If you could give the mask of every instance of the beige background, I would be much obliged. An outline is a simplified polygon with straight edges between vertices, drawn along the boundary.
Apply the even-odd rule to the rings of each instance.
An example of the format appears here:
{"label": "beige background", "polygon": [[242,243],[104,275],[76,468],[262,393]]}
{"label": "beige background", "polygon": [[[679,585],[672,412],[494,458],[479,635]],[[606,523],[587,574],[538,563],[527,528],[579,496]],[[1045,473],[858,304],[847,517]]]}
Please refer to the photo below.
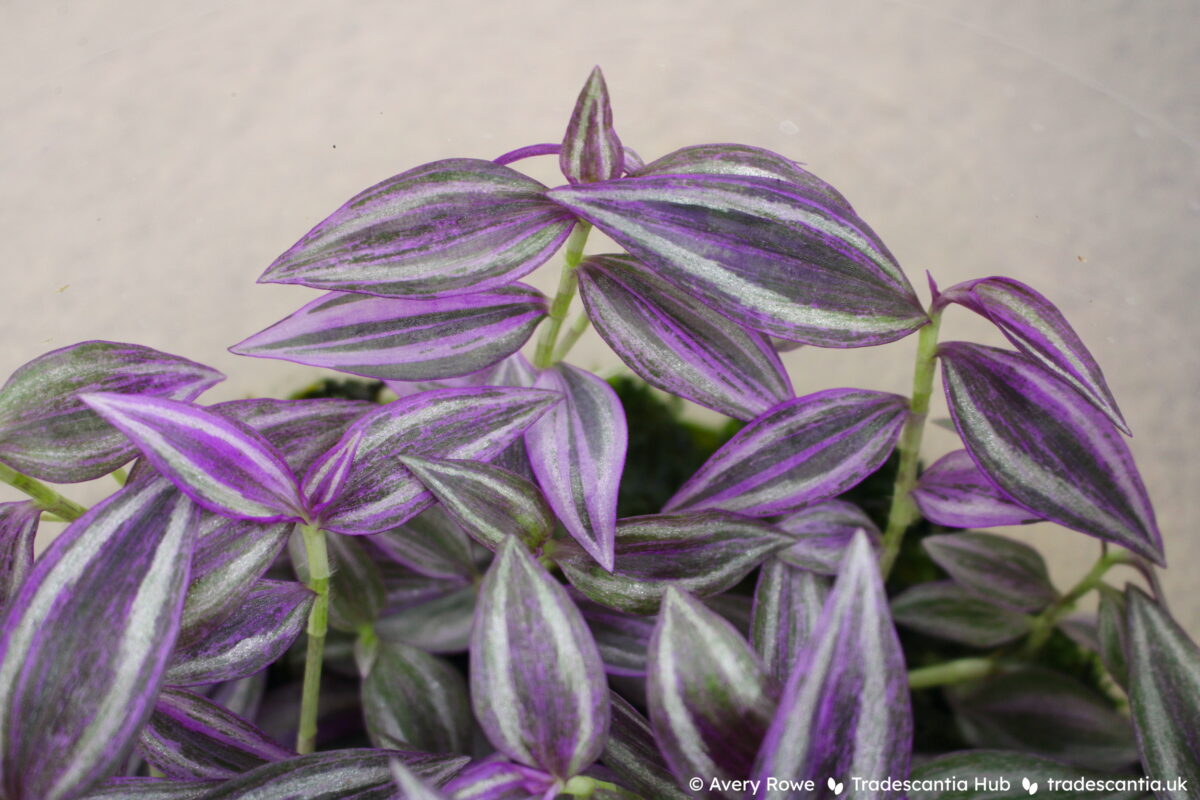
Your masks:
{"label": "beige background", "polygon": [[[522,144],[558,140],[582,80],[596,62],[606,71],[621,137],[648,159],[686,144],[727,140],[766,147],[800,160],[841,189],[894,251],[923,296],[925,268],[946,285],[972,277],[1004,273],[1034,284],[1061,306],[1101,362],[1136,436],[1132,443],[1168,539],[1170,597],[1192,631],[1200,632],[1197,457],[1200,373],[1196,340],[1200,227],[1200,29],[1195,2],[862,0],[843,2],[316,2],[0,1],[0,245],[5,313],[0,318],[0,375],[49,349],[91,337],[140,342],[211,364],[230,376],[209,398],[285,394],[317,371],[229,355],[224,349],[316,296],[310,289],[253,284],[270,260],[356,191],[419,163],[450,156],[492,157]],[[803,349],[787,358],[800,393],[844,384],[906,392],[915,338],[849,353]],[[1095,541],[1048,525],[1018,531],[1052,555],[1054,572],[1064,583],[1080,576],[1099,551]],[[965,311],[946,319],[946,337],[1000,340]],[[580,364],[605,369],[614,363],[590,334]],[[938,431],[926,441],[931,457],[952,448],[951,435]],[[536,177],[553,181],[553,163],[530,162]],[[534,281],[549,290],[556,279],[544,269]],[[77,486],[75,494],[93,500],[99,490]]]}

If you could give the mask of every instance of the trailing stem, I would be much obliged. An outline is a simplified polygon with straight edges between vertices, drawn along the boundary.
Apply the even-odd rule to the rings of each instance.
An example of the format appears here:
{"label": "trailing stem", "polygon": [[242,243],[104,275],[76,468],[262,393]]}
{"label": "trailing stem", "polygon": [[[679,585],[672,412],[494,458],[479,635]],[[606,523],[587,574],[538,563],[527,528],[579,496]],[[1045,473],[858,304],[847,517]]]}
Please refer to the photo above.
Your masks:
{"label": "trailing stem", "polygon": [[964,658],[937,665],[909,670],[908,675],[908,684],[910,689],[921,689],[964,682],[985,677],[993,672],[997,666],[991,658]]}
{"label": "trailing stem", "polygon": [[1047,642],[1060,619],[1073,610],[1080,599],[1099,586],[1108,570],[1116,565],[1134,563],[1126,553],[1118,551],[1113,553],[1105,552],[1095,563],[1089,572],[1069,591],[1046,609],[1034,620],[1031,631],[1025,645],[1025,654],[1031,656],[1036,654]]}
{"label": "trailing stem", "polygon": [[883,550],[880,561],[881,574],[886,578],[895,562],[906,531],[920,516],[910,495],[916,483],[920,449],[932,391],[941,311],[933,311],[930,315],[930,322],[920,330],[914,373],[909,416],[898,442],[899,462],[888,519],[883,539]]}
{"label": "trailing stem", "polygon": [[63,496],[39,481],[0,463],[0,479],[29,496],[43,510],[51,513],[65,521],[73,521],[86,513],[87,509]]}
{"label": "trailing stem", "polygon": [[559,285],[555,296],[551,303],[547,322],[536,345],[533,365],[541,370],[555,363],[555,348],[558,336],[566,317],[577,287],[576,269],[582,260],[584,247],[591,229],[591,224],[581,221],[576,225],[567,242]]}
{"label": "trailing stem", "polygon": [[309,614],[307,632],[308,636],[299,725],[296,748],[299,754],[311,753],[315,748],[318,708],[324,647],[328,620],[330,572],[324,532],[316,525],[300,525],[306,555],[308,574],[307,586],[317,595]]}

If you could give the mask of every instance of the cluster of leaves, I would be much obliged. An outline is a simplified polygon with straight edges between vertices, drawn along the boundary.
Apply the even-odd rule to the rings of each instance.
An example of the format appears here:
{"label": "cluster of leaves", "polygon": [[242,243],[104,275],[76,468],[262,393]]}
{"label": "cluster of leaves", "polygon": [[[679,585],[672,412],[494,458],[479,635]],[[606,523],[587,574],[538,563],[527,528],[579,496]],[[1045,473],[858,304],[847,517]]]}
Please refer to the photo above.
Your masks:
{"label": "cluster of leaves", "polygon": [[[952,775],[1076,778],[1085,772],[1200,781],[1200,652],[1156,599],[1102,582],[1108,566],[1132,563],[1152,578],[1164,555],[1153,511],[1122,434],[1129,431],[1093,358],[1058,310],[1036,290],[1008,278],[985,278],[937,291],[926,311],[890,252],[837,191],[781,155],[739,145],[690,146],[646,165],[618,140],[599,70],[584,85],[562,144],[528,146],[493,161],[453,159],[420,166],[358,194],[281,256],[262,277],[330,292],[232,349],[384,380],[397,398],[381,404],[330,386],[337,397],[196,403],[221,376],[204,366],[141,346],[92,341],[49,353],[20,368],[0,391],[0,476],[33,498],[0,506],[0,795],[11,800],[82,798],[542,798],[831,797],[855,777],[875,783],[850,789],[854,797],[965,797]],[[647,437],[605,381],[561,359],[588,323],[646,383],[744,422],[723,442]],[[799,344],[844,348],[881,344],[920,331],[913,397],[842,387],[796,398],[778,353]],[[1105,553],[1081,585],[1060,594],[1033,549],[977,528],[1049,520],[1105,541]],[[962,446],[918,476],[919,443],[937,362]],[[1017,350],[936,340],[940,315],[956,304],[990,319]],[[87,512],[43,484],[94,480],[137,458],[123,488]],[[884,583],[907,530],[934,527],[919,542],[932,581],[907,578],[890,599]],[[913,754],[914,706],[953,723],[963,752]],[[518,281],[567,244],[561,291],[552,301]],[[523,157],[557,154],[568,184],[551,190],[506,166]],[[618,507],[626,458],[688,464],[683,473],[638,463],[644,483]],[[43,513],[72,522],[36,560],[32,540]],[[1103,601],[1094,625],[1065,618],[1075,601],[1097,588]],[[627,252],[583,257],[584,240],[593,225]],[[1062,645],[1085,664],[1098,664],[1090,685],[1062,673]],[[882,505],[851,502],[871,475],[887,476]],[[585,311],[558,340],[576,289]],[[518,351],[542,325],[532,365]]]}

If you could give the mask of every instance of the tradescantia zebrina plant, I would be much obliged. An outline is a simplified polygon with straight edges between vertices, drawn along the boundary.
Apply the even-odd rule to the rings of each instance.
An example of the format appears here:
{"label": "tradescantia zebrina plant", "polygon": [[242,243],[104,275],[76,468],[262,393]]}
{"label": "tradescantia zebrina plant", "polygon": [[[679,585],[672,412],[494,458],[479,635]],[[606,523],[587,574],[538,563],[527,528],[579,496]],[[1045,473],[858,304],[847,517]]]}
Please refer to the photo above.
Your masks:
{"label": "tradescantia zebrina plant", "polygon": [[[221,376],[205,366],[141,346],[89,341],[35,358],[0,388],[0,476],[31,499],[0,506],[0,796],[6,799],[133,798],[809,798],[1080,797],[1074,780],[1100,780],[1106,797],[1188,798],[1200,780],[1200,651],[1168,613],[1154,575],[1165,559],[1152,508],[1123,436],[1130,432],[1096,362],[1054,304],[1022,282],[992,276],[937,290],[924,307],[893,255],[839,192],[783,156],[741,144],[689,146],[646,164],[617,137],[603,77],[595,70],[580,95],[561,144],[526,146],[491,161],[459,157],[417,167],[357,194],[277,259],[261,278],[327,291],[297,312],[232,349],[386,381],[394,398],[196,401]],[[799,344],[841,348],[879,345],[918,334],[912,396],[836,387],[796,398],[779,354]],[[590,324],[644,383],[735,419],[723,434],[683,422],[628,380],[614,386],[563,359]],[[1097,564],[1078,585],[1060,592],[1033,548],[982,529],[1049,520],[1101,541]],[[920,470],[921,440],[938,366],[962,447]],[[940,319],[956,305],[989,319],[1012,347],[938,341]],[[50,487],[112,474],[121,488],[88,511]],[[551,300],[519,280],[564,248],[559,291]],[[567,183],[549,189],[508,165],[556,154]],[[1113,565],[1140,569],[1154,594],[1110,584]],[[32,539],[45,518],[71,523],[36,559]],[[593,227],[625,252],[584,255]],[[1100,595],[1098,615],[1067,616],[1092,591]]]}

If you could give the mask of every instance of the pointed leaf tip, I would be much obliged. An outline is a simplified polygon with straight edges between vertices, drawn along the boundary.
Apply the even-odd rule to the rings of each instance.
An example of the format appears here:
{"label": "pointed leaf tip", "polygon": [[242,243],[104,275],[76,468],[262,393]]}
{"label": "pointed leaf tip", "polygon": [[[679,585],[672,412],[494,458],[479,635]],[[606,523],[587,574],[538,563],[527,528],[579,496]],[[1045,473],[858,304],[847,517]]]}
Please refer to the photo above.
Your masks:
{"label": "pointed leaf tip", "polygon": [[579,95],[566,132],[560,153],[560,168],[571,184],[608,180],[619,177],[623,173],[624,161],[622,146],[613,126],[612,111],[606,83],[598,65],[592,71]]}

